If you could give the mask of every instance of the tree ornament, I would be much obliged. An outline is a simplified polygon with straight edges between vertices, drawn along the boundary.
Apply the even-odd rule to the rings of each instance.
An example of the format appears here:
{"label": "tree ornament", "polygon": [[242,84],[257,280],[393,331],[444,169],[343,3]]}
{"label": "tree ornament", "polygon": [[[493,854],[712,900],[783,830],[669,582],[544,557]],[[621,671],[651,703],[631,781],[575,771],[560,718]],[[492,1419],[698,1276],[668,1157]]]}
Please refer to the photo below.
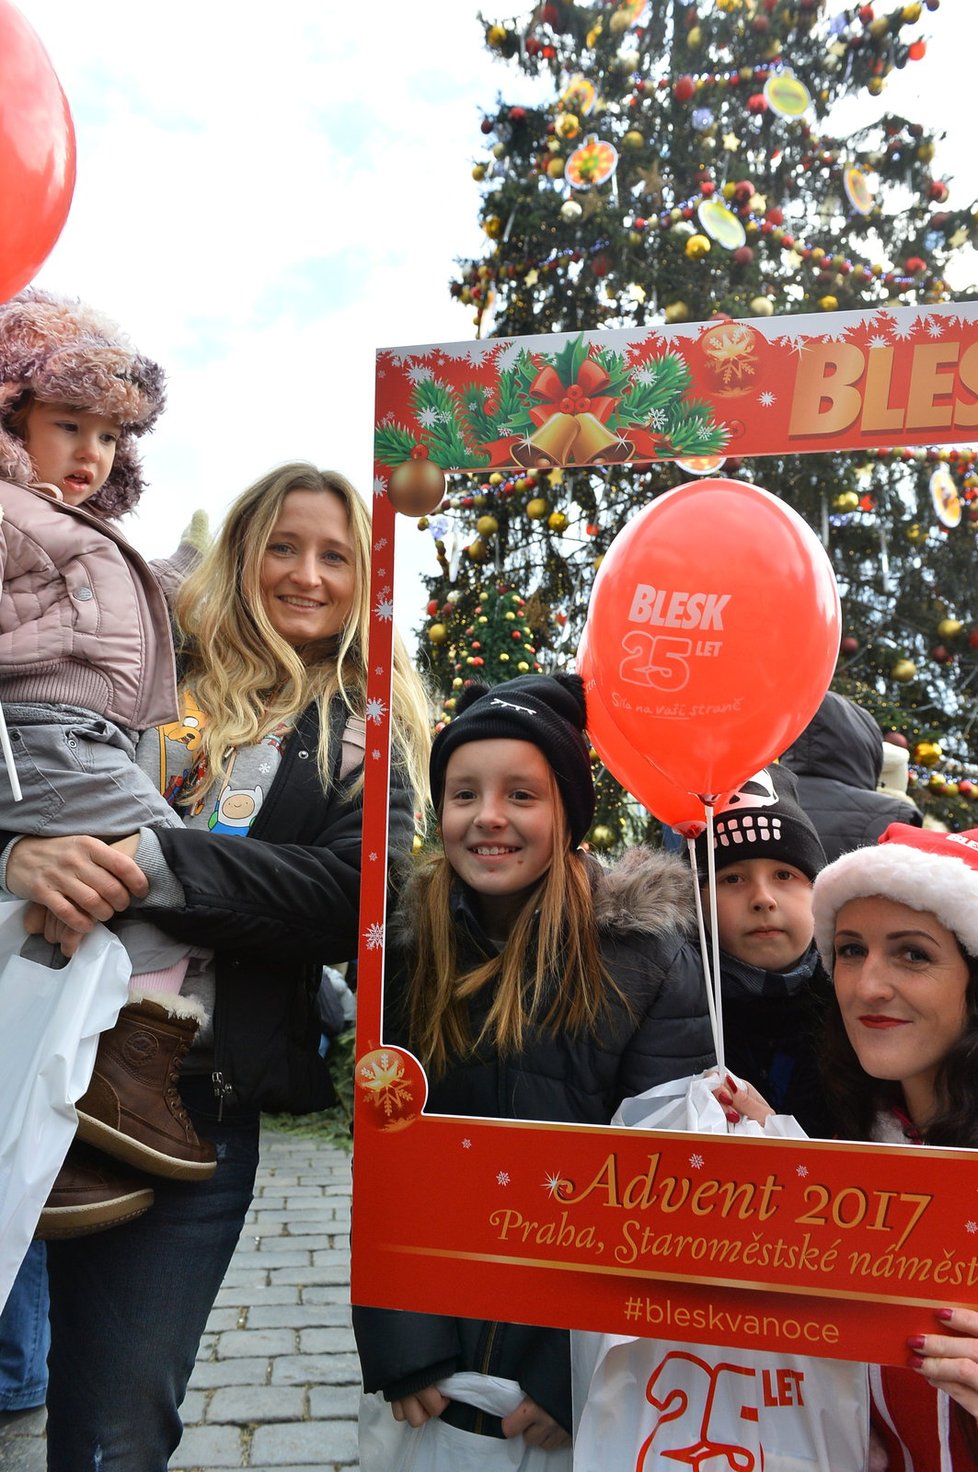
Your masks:
{"label": "tree ornament", "polygon": [[851,635],[844,637],[840,643],[840,653],[847,659],[854,657],[859,651],[859,643],[858,639]]}
{"label": "tree ornament", "polygon": [[482,516],[477,520],[476,527],[480,537],[485,538],[494,535],[498,530],[498,522],[494,516],[487,514]]}
{"label": "tree ornament", "polygon": [[689,308],[686,302],[680,300],[667,304],[664,310],[664,316],[666,324],[674,324],[686,321],[689,317]]}
{"label": "tree ornament", "polygon": [[762,295],[751,299],[750,304],[750,309],[755,315],[767,317],[773,315],[774,309],[774,305],[769,297]]}
{"label": "tree ornament", "polygon": [[556,533],[562,533],[566,528],[569,520],[566,514],[562,511],[557,510],[551,513],[547,519],[548,527]]}
{"label": "tree ornament", "polygon": [[931,769],[940,762],[943,756],[943,751],[939,742],[927,740],[916,743],[913,751],[913,759],[917,764]]}
{"label": "tree ornament", "polygon": [[430,625],[427,631],[427,636],[431,644],[437,646],[444,644],[448,638],[448,630],[445,624],[439,622]]}
{"label": "tree ornament", "polygon": [[914,662],[908,658],[902,658],[897,660],[891,668],[891,677],[899,683],[909,683],[917,676],[917,668]]}
{"label": "tree ornament", "polygon": [[583,212],[582,207],[575,199],[569,199],[564,202],[560,209],[561,218],[568,222],[573,222],[579,219]]}
{"label": "tree ornament", "polygon": [[598,138],[596,134],[589,134],[582,145],[575,149],[566,162],[565,176],[574,188],[583,190],[595,188],[606,182],[615,172],[618,162],[618,153],[614,145]]}
{"label": "tree ornament", "polygon": [[954,638],[961,632],[963,625],[961,620],[948,617],[941,620],[937,627],[937,631],[941,638],[945,639]]}
{"label": "tree ornament", "polygon": [[589,841],[592,847],[599,851],[608,851],[614,846],[615,838],[613,830],[607,824],[597,824],[590,830]]}
{"label": "tree ornament", "polygon": [[685,253],[691,260],[698,260],[708,254],[711,248],[711,243],[708,237],[702,234],[694,234],[685,242]]}
{"label": "tree ornament", "polygon": [[529,520],[540,520],[547,516],[549,509],[547,501],[542,498],[538,497],[530,500],[526,506],[526,514]]}
{"label": "tree ornament", "polygon": [[446,482],[444,470],[429,459],[425,450],[422,456],[405,461],[393,469],[389,478],[387,494],[395,510],[406,516],[418,518],[432,512],[440,505],[445,496]]}

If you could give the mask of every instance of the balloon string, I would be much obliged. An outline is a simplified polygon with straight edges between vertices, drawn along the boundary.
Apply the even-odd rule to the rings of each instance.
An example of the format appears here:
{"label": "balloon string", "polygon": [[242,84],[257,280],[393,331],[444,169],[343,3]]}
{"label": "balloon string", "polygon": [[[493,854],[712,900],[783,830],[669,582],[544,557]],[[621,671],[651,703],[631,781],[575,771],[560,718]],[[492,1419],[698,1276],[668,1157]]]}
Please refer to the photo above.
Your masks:
{"label": "balloon string", "polygon": [[690,864],[693,872],[694,892],[700,948],[708,1009],[715,1051],[719,1059],[720,1049],[718,1038],[718,1024],[711,977],[711,969],[700,890],[698,879],[694,839],[687,836],[687,845]]}
{"label": "balloon string", "polygon": [[717,1062],[721,1074],[725,1071],[721,987],[720,949],[719,944],[714,843],[714,810],[712,802],[705,802],[707,829],[708,888],[710,909],[710,928],[713,966],[712,971],[715,1005],[716,1026],[715,1031]]}

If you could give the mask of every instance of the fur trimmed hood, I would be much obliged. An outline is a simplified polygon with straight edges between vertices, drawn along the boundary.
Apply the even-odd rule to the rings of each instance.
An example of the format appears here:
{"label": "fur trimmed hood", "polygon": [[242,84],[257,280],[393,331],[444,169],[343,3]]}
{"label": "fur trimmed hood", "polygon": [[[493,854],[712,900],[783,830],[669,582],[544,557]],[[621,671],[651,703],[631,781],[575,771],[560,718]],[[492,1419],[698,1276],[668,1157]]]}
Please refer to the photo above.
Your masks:
{"label": "fur trimmed hood", "polygon": [[[695,900],[692,875],[687,862],[675,855],[643,847],[636,847],[627,851],[617,863],[608,868],[591,855],[585,860],[591,881],[599,934],[610,936],[658,936],[670,932],[684,934],[695,927]],[[409,946],[414,938],[414,919],[421,896],[421,879],[419,865],[409,858],[401,869],[397,902],[390,923],[391,937],[396,943]]]}
{"label": "fur trimmed hood", "polygon": [[86,503],[86,509],[110,521],[133,509],[145,486],[134,440],[151,429],[165,406],[164,375],[158,364],[138,353],[116,323],[80,302],[68,300],[36,288],[28,288],[0,306],[0,476],[28,486],[35,481],[34,469],[21,439],[9,430],[9,420],[29,392],[44,402],[61,402],[117,420],[122,428],[111,473],[99,493]]}

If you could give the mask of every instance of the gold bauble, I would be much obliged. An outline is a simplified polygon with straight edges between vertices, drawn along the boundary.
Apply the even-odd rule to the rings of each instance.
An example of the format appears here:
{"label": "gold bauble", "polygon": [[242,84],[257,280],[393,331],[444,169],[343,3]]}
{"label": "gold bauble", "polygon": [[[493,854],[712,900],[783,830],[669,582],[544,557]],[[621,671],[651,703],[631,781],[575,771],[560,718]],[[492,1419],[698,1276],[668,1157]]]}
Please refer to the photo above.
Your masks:
{"label": "gold bauble", "polygon": [[427,635],[430,643],[434,645],[440,645],[446,642],[448,638],[448,630],[445,624],[439,622],[428,626]]}
{"label": "gold bauble", "polygon": [[487,43],[491,47],[497,49],[503,45],[507,38],[508,33],[505,27],[497,24],[490,26],[486,34]]}
{"label": "gold bauble", "polygon": [[833,507],[836,511],[843,512],[851,512],[858,509],[859,501],[858,495],[852,491],[847,491],[841,493],[834,498],[833,503]]}
{"label": "gold bauble", "polygon": [[641,132],[636,129],[631,129],[625,133],[622,141],[625,147],[632,149],[640,149],[644,144],[644,138]]}
{"label": "gold bauble", "polygon": [[558,114],[554,124],[557,135],[562,139],[569,140],[576,138],[580,131],[580,120],[575,114],[568,112]]}
{"label": "gold bauble", "polygon": [[701,27],[697,25],[690,28],[687,34],[686,39],[688,47],[692,50],[696,50],[702,45],[703,35]]}
{"label": "gold bauble", "polygon": [[664,310],[664,316],[667,324],[681,323],[687,320],[689,316],[689,310],[688,305],[682,300],[667,304]]}
{"label": "gold bauble", "polygon": [[916,677],[917,669],[913,661],[907,658],[901,658],[895,662],[890,671],[892,678],[901,683],[906,683],[911,681]]}
{"label": "gold bauble", "polygon": [[913,759],[919,765],[929,768],[935,767],[941,760],[943,756],[943,751],[939,742],[926,740],[917,743],[913,750]]}
{"label": "gold bauble", "polygon": [[593,848],[600,850],[608,850],[613,846],[615,839],[613,830],[607,824],[597,824],[590,830],[589,841]]}
{"label": "gold bauble", "polygon": [[498,238],[502,231],[502,221],[497,215],[488,215],[483,222],[483,228],[486,234],[492,239]]}
{"label": "gold bauble", "polygon": [[879,77],[871,77],[867,84],[867,91],[873,96],[877,96],[881,94],[884,89],[885,85],[883,78]]}
{"label": "gold bauble", "polygon": [[466,549],[467,554],[471,560],[478,563],[484,561],[487,555],[487,548],[485,543],[480,538],[476,538]]}
{"label": "gold bauble", "polygon": [[565,161],[563,157],[559,156],[554,156],[548,162],[546,168],[546,172],[549,178],[554,179],[558,179],[563,177],[565,170]]}
{"label": "gold bauble", "polygon": [[926,533],[919,523],[913,523],[906,528],[906,536],[907,540],[914,544],[926,539]]}
{"label": "gold bauble", "polygon": [[694,260],[702,258],[711,251],[711,243],[708,236],[701,234],[694,234],[686,240],[685,249],[686,256]]}
{"label": "gold bauble", "polygon": [[480,536],[484,538],[494,535],[498,530],[498,523],[495,517],[487,514],[479,518],[476,524],[477,530]]}
{"label": "gold bauble", "polygon": [[486,177],[486,166],[483,164],[476,164],[472,170],[472,177],[474,181],[481,182]]}
{"label": "gold bauble", "polygon": [[446,485],[445,474],[442,468],[426,457],[407,460],[392,470],[388,484],[388,496],[396,511],[410,517],[420,517],[434,511],[445,497]]}
{"label": "gold bauble", "polygon": [[542,519],[548,515],[548,504],[546,500],[542,498],[533,498],[527,503],[526,512],[528,519],[533,520],[537,520]]}
{"label": "gold bauble", "polygon": [[752,299],[750,303],[750,309],[755,315],[767,317],[773,315],[774,309],[773,303],[769,297],[765,295],[759,295]]}
{"label": "gold bauble", "polygon": [[828,312],[837,310],[839,305],[837,297],[832,294],[826,294],[819,298],[819,305],[822,310]]}
{"label": "gold bauble", "polygon": [[568,516],[562,511],[553,511],[547,519],[548,527],[553,531],[559,533],[563,532],[566,528],[568,524]]}
{"label": "gold bauble", "polygon": [[938,634],[943,638],[947,639],[956,637],[960,633],[963,626],[962,621],[952,618],[945,618],[940,621],[937,627]]}

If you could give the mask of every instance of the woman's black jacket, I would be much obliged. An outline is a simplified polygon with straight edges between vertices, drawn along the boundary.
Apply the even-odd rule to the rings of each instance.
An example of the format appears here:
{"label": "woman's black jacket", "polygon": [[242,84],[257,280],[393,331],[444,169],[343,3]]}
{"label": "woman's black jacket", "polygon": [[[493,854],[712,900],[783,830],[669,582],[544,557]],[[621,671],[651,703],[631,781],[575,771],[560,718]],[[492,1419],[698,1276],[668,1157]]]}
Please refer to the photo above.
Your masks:
{"label": "woman's black jacket", "polygon": [[[363,796],[348,793],[359,772],[339,782],[340,740],[347,712],[337,699],[330,712],[334,773],[328,792],[323,791],[317,768],[318,712],[312,705],[300,717],[259,815],[246,839],[175,828],[155,829],[165,860],[185,891],[185,905],[177,911],[141,906],[138,912],[176,938],[215,949],[216,996],[214,1020],[215,1090],[227,1104],[257,1104],[269,1111],[305,1112],[326,1107],[336,1099],[328,1070],[318,1051],[320,1027],[314,1002],[324,966],[357,956]],[[395,768],[391,781],[389,850],[392,857],[409,852],[414,832],[413,803]]]}

